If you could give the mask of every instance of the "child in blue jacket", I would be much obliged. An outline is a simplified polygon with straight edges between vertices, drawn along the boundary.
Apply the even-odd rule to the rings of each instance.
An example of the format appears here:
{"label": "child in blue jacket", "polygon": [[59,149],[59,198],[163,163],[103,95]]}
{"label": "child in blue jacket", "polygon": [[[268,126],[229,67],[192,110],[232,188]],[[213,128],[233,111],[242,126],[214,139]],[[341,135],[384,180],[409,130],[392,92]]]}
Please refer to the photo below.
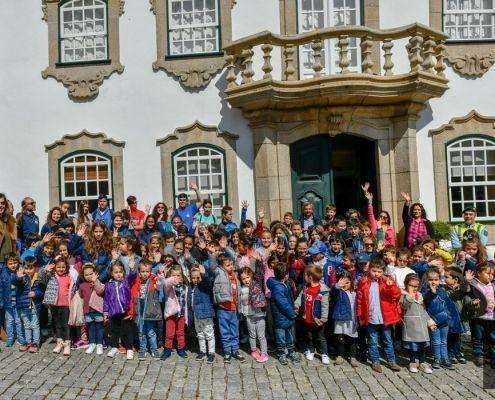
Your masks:
{"label": "child in blue jacket", "polygon": [[[289,269],[286,263],[278,263],[274,268],[274,278],[267,279],[267,287],[271,292],[270,305],[273,321],[279,359],[281,365],[287,365],[287,357],[295,363],[299,362],[299,358],[296,354],[294,348],[295,341],[294,326],[296,315],[294,303],[294,292],[289,282]],[[288,354],[286,355],[286,349]]]}

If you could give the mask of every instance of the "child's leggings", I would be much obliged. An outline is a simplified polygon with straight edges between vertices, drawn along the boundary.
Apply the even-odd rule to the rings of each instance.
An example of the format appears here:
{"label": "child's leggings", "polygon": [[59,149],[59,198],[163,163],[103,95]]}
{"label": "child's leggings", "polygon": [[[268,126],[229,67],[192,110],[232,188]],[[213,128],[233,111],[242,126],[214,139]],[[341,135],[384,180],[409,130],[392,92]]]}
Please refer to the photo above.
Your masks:
{"label": "child's leggings", "polygon": [[185,317],[183,316],[178,317],[174,316],[166,318],[165,329],[165,343],[164,347],[168,349],[172,349],[175,336],[177,339],[177,349],[184,349],[185,345]]}
{"label": "child's leggings", "polygon": [[51,311],[52,317],[55,333],[57,339],[69,340],[70,337],[68,321],[69,319],[69,306],[51,306]]}
{"label": "child's leggings", "polygon": [[257,338],[260,346],[260,353],[263,355],[267,354],[267,341],[265,335],[265,328],[266,330],[265,321],[265,317],[262,315],[251,315],[246,318],[249,335],[249,340],[251,351],[257,350]]}
{"label": "child's leggings", "polygon": [[109,343],[110,347],[119,348],[119,338],[126,350],[130,350],[132,349],[135,337],[135,325],[133,321],[129,319],[123,319],[127,316],[124,314],[116,314],[110,318],[110,328]]}
{"label": "child's leggings", "polygon": [[408,350],[408,354],[410,362],[411,363],[415,364],[416,362],[416,357],[421,365],[421,363],[426,363],[426,355],[425,348],[420,348],[416,351],[412,350]]}
{"label": "child's leggings", "polygon": [[215,336],[213,318],[197,319],[195,317],[194,322],[195,328],[198,339],[200,352],[204,353],[215,354]]}
{"label": "child's leggings", "polygon": [[345,357],[346,355],[346,347],[348,352],[348,356],[351,358],[356,358],[357,348],[357,339],[347,335],[343,334],[334,334],[337,342],[337,350],[338,356]]}

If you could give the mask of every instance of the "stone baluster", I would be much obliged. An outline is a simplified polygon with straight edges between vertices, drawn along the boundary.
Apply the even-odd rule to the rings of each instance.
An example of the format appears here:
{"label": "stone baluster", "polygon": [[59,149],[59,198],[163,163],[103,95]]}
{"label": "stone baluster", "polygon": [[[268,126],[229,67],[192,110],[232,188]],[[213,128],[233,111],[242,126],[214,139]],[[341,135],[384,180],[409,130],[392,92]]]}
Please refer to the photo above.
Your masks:
{"label": "stone baluster", "polygon": [[271,73],[273,69],[273,67],[271,63],[271,53],[273,49],[273,46],[269,44],[264,44],[261,48],[263,52],[264,63],[262,67],[263,73],[264,71],[263,79],[272,79],[272,75]]}
{"label": "stone baluster", "polygon": [[294,54],[295,52],[294,45],[290,44],[286,44],[284,47],[284,52],[283,50],[285,62],[285,72],[284,72],[286,79],[286,81],[292,81],[296,80],[295,71],[296,73],[295,64]]}
{"label": "stone baluster", "polygon": [[361,42],[362,64],[362,73],[370,74],[374,73],[372,69],[374,64],[371,57],[373,41],[371,36],[366,36],[361,38]]}
{"label": "stone baluster", "polygon": [[321,75],[321,71],[323,67],[321,60],[322,54],[321,55],[322,46],[322,42],[320,39],[316,39],[311,43],[311,47],[313,51],[313,59],[314,59],[313,63],[314,77],[320,77]]}
{"label": "stone baluster", "polygon": [[434,73],[435,61],[434,57],[435,51],[435,47],[436,43],[435,42],[431,36],[428,36],[424,44],[423,48],[424,60],[422,64],[423,70],[425,72],[433,74]]}
{"label": "stone baluster", "polygon": [[351,72],[349,70],[350,61],[348,53],[349,53],[348,48],[350,41],[349,36],[347,35],[340,35],[339,37],[338,46],[340,50],[339,53],[339,66],[341,69],[341,73],[344,74]]}
{"label": "stone baluster", "polygon": [[252,67],[253,63],[252,58],[254,53],[251,47],[248,48],[242,51],[242,79],[241,84],[247,84],[253,82],[252,76],[253,77],[254,76],[254,72]]}
{"label": "stone baluster", "polygon": [[227,67],[227,74],[226,79],[228,83],[226,88],[231,88],[236,87],[238,86],[236,82],[237,77],[235,71],[235,56],[231,54],[230,54],[226,57]]}
{"label": "stone baluster", "polygon": [[423,61],[422,53],[423,37],[420,32],[416,32],[409,40],[408,50],[411,72],[416,72],[420,70],[421,65]]}
{"label": "stone baluster", "polygon": [[383,67],[384,73],[385,76],[389,76],[393,75],[393,71],[392,70],[394,66],[394,64],[392,61],[392,53],[393,43],[391,39],[383,39],[382,49],[384,53],[384,63]]}
{"label": "stone baluster", "polygon": [[444,60],[446,47],[443,40],[440,40],[435,48],[435,53],[436,59],[437,61],[435,66],[435,70],[438,76],[442,77],[446,77],[444,71],[446,68]]}

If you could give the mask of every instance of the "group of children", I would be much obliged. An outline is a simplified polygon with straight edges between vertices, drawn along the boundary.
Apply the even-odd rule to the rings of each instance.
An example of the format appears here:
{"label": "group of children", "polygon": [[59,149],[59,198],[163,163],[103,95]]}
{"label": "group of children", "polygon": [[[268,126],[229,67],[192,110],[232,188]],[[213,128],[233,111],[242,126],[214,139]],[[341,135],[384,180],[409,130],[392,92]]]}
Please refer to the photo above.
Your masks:
{"label": "group of children", "polygon": [[[232,207],[223,207],[221,218],[213,217],[210,200],[205,200],[192,219],[183,218],[180,213],[191,204],[167,213],[165,204],[135,219],[122,212],[113,213],[110,220],[94,218],[77,222],[62,218],[41,237],[34,231],[19,242],[19,251],[7,255],[0,269],[0,305],[3,311],[7,347],[18,341],[20,351],[38,352],[43,336],[52,336],[56,342],[53,352],[69,355],[74,348],[84,347],[86,353],[113,357],[122,352],[131,360],[136,350],[140,359],[151,357],[167,360],[175,347],[178,356],[186,358],[192,342],[198,343],[197,360],[213,363],[220,339],[224,363],[246,361],[239,348],[246,343],[254,360],[263,364],[272,350],[282,365],[301,360],[295,348],[302,348],[306,360],[313,360],[317,353],[323,364],[342,364],[347,360],[353,368],[369,359],[373,371],[381,372],[380,355],[381,350],[391,371],[400,371],[396,356],[402,351],[409,359],[409,372],[432,373],[432,368],[454,368],[453,364],[466,362],[462,349],[462,334],[471,331],[473,360],[480,367],[486,358],[495,368],[494,313],[495,302],[493,269],[479,240],[473,235],[463,241],[462,250],[455,254],[442,250],[432,238],[423,236],[407,247],[397,249],[395,234],[390,231],[390,221],[375,222],[372,209],[365,221],[357,210],[348,211],[347,218],[338,217],[335,206],[329,205],[323,222],[314,217],[311,205],[303,207],[303,216],[297,220],[288,212],[282,220],[265,225],[263,209],[255,223],[245,218],[248,205],[244,202],[240,228],[232,220]],[[432,354],[433,364],[427,363],[427,354]]]}

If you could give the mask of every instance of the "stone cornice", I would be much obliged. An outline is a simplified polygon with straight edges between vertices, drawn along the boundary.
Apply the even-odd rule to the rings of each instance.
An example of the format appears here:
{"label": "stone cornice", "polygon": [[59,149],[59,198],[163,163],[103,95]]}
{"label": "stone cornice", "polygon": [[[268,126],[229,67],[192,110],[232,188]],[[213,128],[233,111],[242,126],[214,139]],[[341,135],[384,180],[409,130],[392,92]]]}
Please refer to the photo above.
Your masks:
{"label": "stone cornice", "polygon": [[102,132],[96,133],[92,133],[84,129],[80,132],[75,134],[67,134],[62,137],[62,139],[56,141],[51,144],[45,146],[45,151],[47,152],[57,147],[66,145],[68,141],[74,141],[79,139],[85,137],[92,139],[101,139],[103,143],[108,143],[113,145],[117,147],[125,148],[125,141],[118,141],[114,139],[106,137],[108,136]]}
{"label": "stone cornice", "polygon": [[173,133],[166,136],[156,141],[156,145],[159,146],[172,140],[176,140],[180,137],[178,136],[189,133],[197,129],[197,130],[205,132],[210,132],[214,133],[217,137],[221,137],[228,141],[236,141],[239,137],[239,136],[226,131],[221,131],[217,126],[203,125],[200,121],[196,120],[191,124],[181,127],[175,129]]}
{"label": "stone cornice", "polygon": [[457,117],[453,118],[446,124],[441,125],[439,128],[429,130],[429,134],[432,136],[438,135],[443,133],[446,131],[451,131],[455,130],[455,125],[462,125],[474,120],[480,123],[489,124],[491,125],[491,129],[495,129],[495,116],[486,116],[479,114],[477,111],[473,110],[466,115],[462,117]]}

